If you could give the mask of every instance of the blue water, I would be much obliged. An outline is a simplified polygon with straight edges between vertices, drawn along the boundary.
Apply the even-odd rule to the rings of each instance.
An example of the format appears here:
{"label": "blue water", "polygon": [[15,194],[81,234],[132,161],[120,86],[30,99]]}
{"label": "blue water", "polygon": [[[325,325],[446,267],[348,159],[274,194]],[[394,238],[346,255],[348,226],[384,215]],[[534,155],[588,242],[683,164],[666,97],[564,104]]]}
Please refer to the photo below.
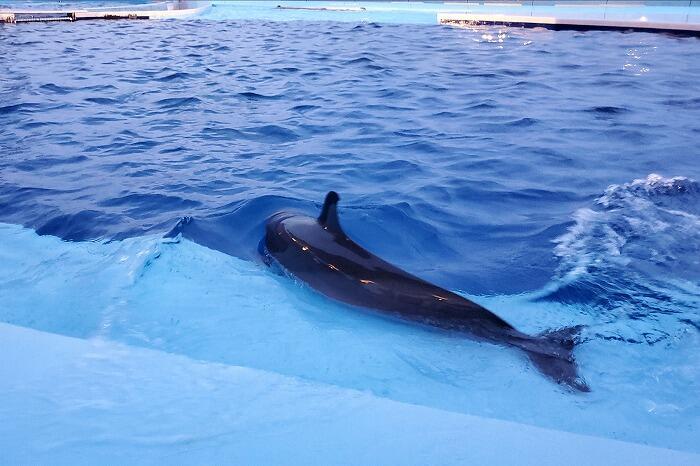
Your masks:
{"label": "blue water", "polygon": [[[374,392],[389,398],[610,437],[698,451],[700,355],[700,162],[700,42],[696,39],[644,33],[579,32],[484,28],[467,30],[425,25],[316,21],[208,20],[42,24],[0,27],[0,49],[7,50],[0,79],[0,217],[1,299],[11,304],[0,310],[2,321],[87,338],[97,335],[213,361],[246,365]],[[588,325],[577,357],[593,393],[579,398],[550,384],[509,351],[354,314],[268,272],[259,260],[256,249],[266,217],[279,209],[296,209],[315,216],[326,191],[341,193],[341,223],[359,244],[411,272],[481,302],[529,332],[580,323]]]}

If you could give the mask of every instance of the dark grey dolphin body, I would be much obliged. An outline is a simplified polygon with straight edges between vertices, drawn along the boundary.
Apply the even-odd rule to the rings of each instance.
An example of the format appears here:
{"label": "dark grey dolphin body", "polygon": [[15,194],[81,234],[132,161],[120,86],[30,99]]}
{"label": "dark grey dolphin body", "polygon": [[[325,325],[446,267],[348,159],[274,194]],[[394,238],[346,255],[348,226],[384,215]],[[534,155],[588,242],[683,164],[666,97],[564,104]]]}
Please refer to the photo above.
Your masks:
{"label": "dark grey dolphin body", "polygon": [[566,328],[536,336],[527,335],[518,331],[504,320],[485,308],[463,297],[418,278],[375,256],[347,237],[339,223],[337,213],[338,196],[334,191],[327,194],[320,218],[284,212],[277,213],[268,220],[264,239],[265,253],[294,276],[326,296],[345,303],[372,309],[406,320],[466,334],[476,339],[519,348],[524,350],[538,369],[557,383],[581,391],[590,391],[585,381],[579,377],[572,353],[579,327]]}

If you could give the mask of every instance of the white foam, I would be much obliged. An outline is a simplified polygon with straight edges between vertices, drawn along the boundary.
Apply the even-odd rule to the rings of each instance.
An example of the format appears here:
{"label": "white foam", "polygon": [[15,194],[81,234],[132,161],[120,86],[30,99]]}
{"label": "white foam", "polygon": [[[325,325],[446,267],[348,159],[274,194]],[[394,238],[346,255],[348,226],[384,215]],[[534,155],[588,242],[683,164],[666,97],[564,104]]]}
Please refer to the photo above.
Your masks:
{"label": "white foam", "polygon": [[667,275],[675,271],[691,281],[700,276],[700,184],[684,177],[664,178],[657,174],[651,174],[645,179],[637,179],[628,184],[610,186],[596,201],[594,208],[582,208],[573,215],[574,224],[567,232],[556,240],[555,254],[561,258],[560,278],[569,281],[586,273],[591,266],[618,268],[632,266],[642,270],[648,267],[663,268],[662,274]]}

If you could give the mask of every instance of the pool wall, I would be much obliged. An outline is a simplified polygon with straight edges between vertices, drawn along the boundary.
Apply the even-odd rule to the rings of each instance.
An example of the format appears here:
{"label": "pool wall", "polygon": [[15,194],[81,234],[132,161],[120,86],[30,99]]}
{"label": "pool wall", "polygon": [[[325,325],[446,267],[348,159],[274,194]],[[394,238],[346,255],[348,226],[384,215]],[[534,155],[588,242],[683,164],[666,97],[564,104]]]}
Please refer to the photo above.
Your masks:
{"label": "pool wall", "polygon": [[[497,2],[472,1],[458,2],[418,2],[414,1],[392,2],[367,1],[363,2],[288,1],[281,0],[269,1],[254,1],[236,0],[232,1],[214,1],[213,7],[201,17],[215,19],[309,20],[360,21],[395,23],[415,23],[434,24],[439,22],[439,15],[450,14],[506,15],[536,17],[567,18],[582,21],[606,21],[685,24],[695,25],[700,24],[700,1],[664,2],[555,2],[551,1]],[[279,6],[291,7],[295,9],[276,8]]]}
{"label": "pool wall", "polygon": [[[212,8],[203,9],[197,17],[204,19],[226,20],[230,19],[283,20],[323,20],[357,22],[436,24],[447,14],[494,15],[564,19],[574,20],[584,23],[588,21],[605,21],[655,23],[667,23],[675,25],[693,25],[700,28],[700,0],[658,1],[559,1],[536,0],[515,2],[503,0],[498,1],[474,0],[439,2],[403,1],[396,2],[374,1],[347,2],[314,0],[301,1],[297,0],[221,0],[210,2],[178,2],[185,4],[211,4]],[[0,9],[46,9],[52,2],[32,2],[24,0],[3,0]],[[60,4],[61,9],[84,8],[104,5],[102,1],[87,2],[65,2]],[[129,10],[136,8],[133,2],[117,2],[130,5]],[[6,20],[2,12],[0,16],[0,21]]]}

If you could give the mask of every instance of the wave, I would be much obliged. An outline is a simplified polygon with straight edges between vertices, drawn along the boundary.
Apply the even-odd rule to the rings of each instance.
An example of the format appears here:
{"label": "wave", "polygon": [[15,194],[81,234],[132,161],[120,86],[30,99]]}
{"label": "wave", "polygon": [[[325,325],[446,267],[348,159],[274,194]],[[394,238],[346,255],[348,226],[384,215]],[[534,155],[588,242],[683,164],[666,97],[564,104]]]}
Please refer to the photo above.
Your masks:
{"label": "wave", "polygon": [[265,125],[261,126],[257,126],[237,128],[223,127],[205,127],[201,133],[212,140],[230,141],[238,139],[273,144],[280,144],[292,142],[300,139],[300,136],[293,130],[277,125]]}
{"label": "wave", "polygon": [[22,102],[22,103],[0,106],[0,115],[7,114],[25,112],[31,111],[37,109],[41,107],[41,104],[28,102]]}
{"label": "wave", "polygon": [[567,233],[556,240],[555,254],[563,260],[558,274],[564,277],[576,277],[591,270],[625,266],[654,276],[654,272],[667,277],[672,276],[696,282],[700,280],[700,183],[683,177],[665,178],[653,173],[645,179],[638,179],[626,184],[610,186],[591,208],[581,209],[574,214],[574,224]]}
{"label": "wave", "polygon": [[245,92],[241,92],[237,94],[239,97],[255,101],[274,100],[279,100],[283,96],[279,95],[267,95],[249,91]]}
{"label": "wave", "polygon": [[[611,185],[591,206],[576,211],[573,216],[573,224],[566,233],[555,240],[554,252],[561,262],[553,280],[540,299],[571,303],[583,303],[595,310],[602,323],[614,324],[623,318],[635,331],[624,338],[629,341],[655,343],[683,331],[700,327],[698,308],[700,298],[700,182],[683,177],[666,178],[652,173],[647,178],[620,185]],[[614,326],[599,336],[610,337],[617,330]],[[665,315],[670,324],[660,324]]]}
{"label": "wave", "polygon": [[194,97],[188,97],[184,98],[167,98],[156,101],[154,104],[162,108],[171,109],[177,109],[184,108],[197,105],[201,103],[201,99]]}

